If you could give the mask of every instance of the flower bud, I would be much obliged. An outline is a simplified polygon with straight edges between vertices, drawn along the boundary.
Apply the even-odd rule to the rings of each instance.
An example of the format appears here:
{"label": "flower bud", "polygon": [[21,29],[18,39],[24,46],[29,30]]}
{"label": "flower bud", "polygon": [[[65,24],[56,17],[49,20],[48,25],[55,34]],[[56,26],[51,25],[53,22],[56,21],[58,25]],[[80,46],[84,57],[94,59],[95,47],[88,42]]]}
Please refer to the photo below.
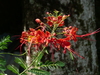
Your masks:
{"label": "flower bud", "polygon": [[41,21],[41,20],[37,18],[37,19],[34,20],[38,23],[42,22]]}
{"label": "flower bud", "polygon": [[67,18],[67,15],[63,15],[62,18],[63,20]]}
{"label": "flower bud", "polygon": [[48,12],[46,12],[46,14],[51,14]]}
{"label": "flower bud", "polygon": [[69,26],[69,29],[73,28],[71,27],[73,26]]}

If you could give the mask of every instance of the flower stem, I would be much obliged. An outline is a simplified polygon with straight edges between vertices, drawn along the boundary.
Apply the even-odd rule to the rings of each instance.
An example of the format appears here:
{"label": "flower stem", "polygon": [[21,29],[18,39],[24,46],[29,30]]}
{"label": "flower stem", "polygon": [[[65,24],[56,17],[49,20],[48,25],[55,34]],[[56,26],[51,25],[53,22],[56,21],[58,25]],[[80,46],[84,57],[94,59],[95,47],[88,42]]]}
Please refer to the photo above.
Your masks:
{"label": "flower stem", "polygon": [[24,53],[19,55],[19,54],[7,53],[0,53],[1,54],[7,54],[17,56],[22,56],[26,54],[28,52],[24,52]]}
{"label": "flower stem", "polygon": [[40,53],[38,55],[31,63],[24,71],[19,74],[20,75],[21,75],[27,71],[28,71],[28,70],[35,62],[41,54],[45,51],[45,46]]}

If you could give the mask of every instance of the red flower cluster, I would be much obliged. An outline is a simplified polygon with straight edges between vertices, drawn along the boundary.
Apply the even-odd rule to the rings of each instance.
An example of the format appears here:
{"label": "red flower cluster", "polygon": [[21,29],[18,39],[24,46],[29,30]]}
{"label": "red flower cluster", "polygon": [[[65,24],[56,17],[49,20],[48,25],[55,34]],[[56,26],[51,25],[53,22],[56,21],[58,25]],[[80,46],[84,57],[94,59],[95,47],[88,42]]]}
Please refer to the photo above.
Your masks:
{"label": "red flower cluster", "polygon": [[[45,17],[47,20],[47,24],[50,25],[52,27],[53,25],[58,25],[59,27],[64,25],[64,21],[67,17],[69,17],[70,15],[63,15],[63,16],[62,15],[58,15],[58,11],[55,11],[56,13],[57,14],[55,17],[54,15],[51,16],[50,14],[52,14],[48,12],[47,14],[49,15],[48,17]],[[58,15],[58,16],[57,15]]]}
{"label": "red flower cluster", "polygon": [[[63,26],[64,24],[64,20],[70,15],[62,15],[62,16],[60,15],[56,16],[58,15],[54,16],[55,15],[50,16],[52,14],[48,13],[49,16],[47,17],[46,16],[47,22],[48,25],[45,24],[39,19],[34,20],[41,25],[39,27],[42,27],[42,29],[40,29],[37,27],[36,29],[31,28],[27,31],[22,32],[22,33],[20,40],[21,38],[20,42],[23,44],[26,44],[28,47],[29,53],[30,51],[30,49],[35,47],[36,49],[34,50],[40,50],[44,48],[42,47],[48,47],[48,46],[50,47],[50,51],[56,50],[57,51],[61,49],[62,47],[63,49],[63,53],[66,53],[67,51],[68,50],[74,54],[75,54],[81,57],[80,55],[71,49],[71,45],[70,40],[72,40],[76,42],[77,41],[77,37],[83,37],[87,36],[100,32],[100,31],[99,29],[91,33],[89,33],[82,35],[78,35],[75,33],[79,30],[78,29],[77,27],[73,27],[71,26],[63,28],[62,33],[65,37],[66,38],[59,38],[55,35],[57,35],[56,29],[58,28],[56,27]],[[50,29],[50,30],[47,31],[47,29]],[[49,24],[49,28],[48,27]]]}
{"label": "red flower cluster", "polygon": [[70,26],[68,27],[63,28],[63,32],[66,37],[65,39],[68,40],[74,40],[76,42],[77,41],[77,37],[82,37],[80,38],[84,37],[95,34],[99,32],[100,32],[100,29],[97,29],[96,31],[82,35],[80,35],[76,34],[78,30],[78,29],[79,28]]}
{"label": "red flower cluster", "polygon": [[47,24],[51,26],[57,24],[59,26],[63,26],[64,24],[64,22],[62,18],[64,18],[62,16],[52,17],[54,16],[51,16],[47,17]]}
{"label": "red flower cluster", "polygon": [[66,40],[72,40],[77,41],[77,40],[76,36],[77,38],[76,33],[78,30],[78,28],[70,26],[68,27],[63,28],[63,32],[66,37]]}
{"label": "red flower cluster", "polygon": [[[47,23],[51,28],[52,26],[60,27],[64,25],[64,21],[66,18],[69,17],[70,15],[60,15],[58,13],[56,13],[57,15],[56,16],[54,15],[51,16],[51,13],[48,12],[47,14],[48,14],[48,17],[44,17],[45,19],[47,19]],[[44,24],[40,19],[37,18],[37,19],[35,20],[38,23],[43,26]],[[58,16],[57,15],[58,15]]]}
{"label": "red flower cluster", "polygon": [[26,32],[24,31],[23,33],[22,31],[21,42],[24,41],[28,42],[32,42],[32,44],[42,44],[47,41],[45,40],[48,39],[49,36],[50,38],[50,33],[48,31],[44,32],[40,30],[37,30],[30,28],[30,30]]}
{"label": "red flower cluster", "polygon": [[[19,39],[21,39],[20,42],[26,44],[28,46],[30,46],[28,47],[30,51],[30,47],[33,47],[39,46],[38,47],[37,51],[38,49],[39,51],[39,48],[43,47],[46,46],[44,47],[50,46],[52,51],[52,48],[54,50],[55,49],[56,50],[60,50],[60,46],[61,47],[65,49],[66,47],[66,49],[70,47],[71,44],[69,44],[71,43],[64,39],[59,39],[52,37],[55,35],[51,35],[50,32],[47,31],[45,32],[39,29],[40,30],[37,30],[30,28],[29,31],[23,31],[22,34],[21,38]],[[32,46],[29,45],[30,43],[31,45]]]}
{"label": "red flower cluster", "polygon": [[23,31],[22,34],[21,38],[19,39],[21,39],[20,42],[26,44],[27,45],[31,44],[31,45],[30,47],[29,45],[29,50],[31,46],[32,47],[34,44],[34,46],[38,46],[38,48],[43,45],[45,46],[47,43],[47,42],[51,35],[50,32],[47,31],[45,32],[39,29],[40,30],[36,30],[32,28],[30,28],[29,31]]}

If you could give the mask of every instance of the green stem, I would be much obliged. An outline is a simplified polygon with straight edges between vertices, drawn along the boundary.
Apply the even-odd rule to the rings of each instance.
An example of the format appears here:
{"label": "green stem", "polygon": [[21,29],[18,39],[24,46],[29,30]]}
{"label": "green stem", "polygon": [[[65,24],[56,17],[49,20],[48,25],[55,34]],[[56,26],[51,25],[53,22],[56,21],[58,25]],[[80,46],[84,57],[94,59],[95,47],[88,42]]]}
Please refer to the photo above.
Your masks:
{"label": "green stem", "polygon": [[7,53],[0,53],[1,54],[7,54],[17,56],[22,56],[26,54],[27,52],[24,53],[19,55],[19,54]]}
{"label": "green stem", "polygon": [[62,33],[58,33],[55,35],[59,35],[64,34],[63,32]]}
{"label": "green stem", "polygon": [[53,34],[58,26],[59,25],[55,24],[52,30],[51,34]]}
{"label": "green stem", "polygon": [[38,55],[32,62],[24,71],[19,74],[20,75],[26,72],[27,70],[28,72],[28,70],[35,62],[41,54],[45,51],[45,46],[40,53]]}

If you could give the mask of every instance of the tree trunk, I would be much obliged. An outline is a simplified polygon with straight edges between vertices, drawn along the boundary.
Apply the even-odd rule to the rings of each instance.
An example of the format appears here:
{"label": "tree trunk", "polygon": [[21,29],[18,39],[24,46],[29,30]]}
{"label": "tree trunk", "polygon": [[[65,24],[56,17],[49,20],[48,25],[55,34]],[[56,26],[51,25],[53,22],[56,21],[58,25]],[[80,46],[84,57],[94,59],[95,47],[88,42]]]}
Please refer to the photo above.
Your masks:
{"label": "tree trunk", "polygon": [[[26,30],[30,27],[34,28],[38,26],[37,25],[34,20],[37,18],[39,18],[43,20],[42,16],[43,17],[45,16],[45,12],[49,11],[50,12],[51,12],[56,9],[57,10],[64,13],[65,14],[70,14],[70,18],[67,18],[69,19],[65,21],[66,25],[67,26],[72,25],[70,26],[75,26],[79,28],[78,34],[85,34],[95,30],[96,25],[95,22],[95,4],[94,0],[28,0],[23,0],[23,20],[24,30]],[[57,69],[53,71],[51,71],[51,75],[82,75],[97,75],[98,73],[97,56],[96,43],[96,41],[92,41],[88,39],[89,40],[83,39],[79,39],[78,42],[71,42],[73,43],[73,47],[75,51],[79,53],[81,56],[85,57],[85,59],[81,59],[79,56],[77,60],[76,59],[72,60],[71,59],[68,53],[65,54],[58,52],[55,54],[55,60],[65,61],[66,65],[63,69]],[[89,37],[88,38],[95,40],[95,36],[93,35]],[[77,55],[76,56],[77,58]]]}

